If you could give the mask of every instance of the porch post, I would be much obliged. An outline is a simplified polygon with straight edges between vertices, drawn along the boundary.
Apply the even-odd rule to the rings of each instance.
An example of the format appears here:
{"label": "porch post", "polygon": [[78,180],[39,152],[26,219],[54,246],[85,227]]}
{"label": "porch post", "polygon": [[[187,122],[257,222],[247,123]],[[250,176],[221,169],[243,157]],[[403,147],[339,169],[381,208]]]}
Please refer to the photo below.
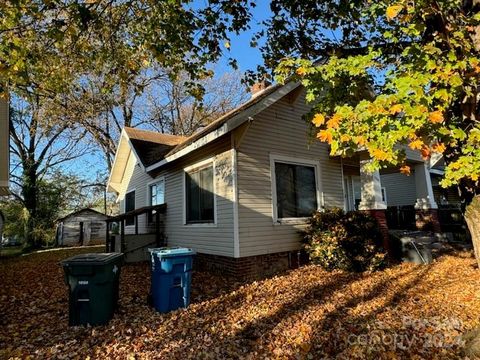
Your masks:
{"label": "porch post", "polygon": [[388,226],[387,224],[385,211],[387,207],[386,203],[382,200],[381,180],[379,171],[369,172],[366,169],[372,160],[367,153],[362,153],[360,156],[360,169],[361,191],[361,201],[359,205],[359,210],[367,212],[373,217],[376,218],[383,238],[383,245],[386,251],[390,254],[391,252],[389,241]]}
{"label": "porch post", "polygon": [[416,195],[417,199],[415,204],[416,214],[416,225],[419,230],[431,230],[435,232],[441,232],[441,230],[438,215],[438,206],[435,202],[429,169],[426,163],[421,163],[414,166],[414,171],[416,190]]}
{"label": "porch post", "polygon": [[109,229],[110,223],[107,219],[106,221],[106,252],[111,252],[110,240],[109,233]]}
{"label": "porch post", "polygon": [[122,218],[120,222],[121,223],[120,228],[120,252],[122,252],[122,254],[125,250],[125,229],[124,218]]}

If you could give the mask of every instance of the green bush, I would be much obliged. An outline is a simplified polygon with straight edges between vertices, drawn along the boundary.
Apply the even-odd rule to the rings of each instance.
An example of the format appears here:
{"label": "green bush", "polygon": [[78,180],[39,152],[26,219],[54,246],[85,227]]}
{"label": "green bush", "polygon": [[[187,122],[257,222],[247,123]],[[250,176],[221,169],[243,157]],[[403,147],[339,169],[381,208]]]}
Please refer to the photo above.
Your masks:
{"label": "green bush", "polygon": [[382,269],[386,264],[386,255],[381,243],[381,237],[376,220],[364,212],[357,211],[345,212],[340,209],[330,209],[322,212],[316,211],[308,221],[308,226],[304,233],[304,241],[303,248],[309,254],[310,260],[328,270],[339,269],[350,271],[361,271]]}

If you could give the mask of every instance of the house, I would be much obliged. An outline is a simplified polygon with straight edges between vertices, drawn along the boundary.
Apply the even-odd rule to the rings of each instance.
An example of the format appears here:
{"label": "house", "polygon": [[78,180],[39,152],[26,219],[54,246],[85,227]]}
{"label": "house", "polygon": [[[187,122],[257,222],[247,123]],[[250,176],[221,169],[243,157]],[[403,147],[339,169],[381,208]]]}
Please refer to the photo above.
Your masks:
{"label": "house", "polygon": [[[368,211],[379,219],[386,239],[388,230],[386,220],[387,202],[395,197],[381,181],[392,174],[398,174],[414,194],[409,200],[416,210],[419,225],[431,224],[438,231],[437,205],[435,201],[428,163],[424,162],[419,153],[407,150],[408,161],[414,170],[410,178],[400,174],[398,169],[390,169],[386,172],[369,173],[363,170],[370,160],[367,153],[358,153],[354,158],[346,159],[330,156],[328,144],[309,140],[309,126],[302,117],[310,108],[305,102],[305,90],[297,83],[291,82],[284,85],[273,85],[254,94],[250,100],[189,137],[185,138],[136,129],[125,128],[122,132],[107,189],[116,193],[123,214],[118,219],[121,223],[121,250],[138,234],[148,233],[154,225],[162,228],[162,242],[172,246],[185,246],[193,248],[198,254],[196,260],[197,265],[239,276],[266,275],[298,264],[300,243],[299,231],[304,228],[306,220],[313,210],[331,207],[355,208]],[[161,224],[157,210],[149,212],[151,208],[163,203]],[[157,222],[152,216],[156,212]]]}
{"label": "house", "polygon": [[0,97],[0,196],[4,196],[9,194],[9,130],[9,103],[7,99]]}
{"label": "house", "polygon": [[87,208],[86,209],[82,209],[69,214],[64,217],[57,220],[56,243],[59,246],[77,246],[90,245],[105,244],[106,236],[106,220],[110,217],[93,209]]}

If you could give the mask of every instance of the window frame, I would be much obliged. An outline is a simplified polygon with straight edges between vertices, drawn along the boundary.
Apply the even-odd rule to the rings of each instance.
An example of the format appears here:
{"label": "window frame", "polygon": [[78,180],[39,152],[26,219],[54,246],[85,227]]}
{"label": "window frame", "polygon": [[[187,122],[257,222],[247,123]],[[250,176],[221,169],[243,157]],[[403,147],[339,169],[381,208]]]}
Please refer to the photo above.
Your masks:
{"label": "window frame", "polygon": [[[216,163],[214,158],[210,158],[194,164],[183,169],[182,193],[183,199],[183,226],[188,227],[217,227],[217,205],[216,182]],[[212,167],[213,177],[213,222],[203,222],[187,223],[187,207],[186,184],[186,177],[188,173],[199,171],[209,167]]]}
{"label": "window frame", "polygon": [[309,217],[298,217],[278,218],[277,190],[275,166],[276,162],[292,165],[296,165],[310,167],[314,168],[316,190],[317,210],[324,208],[322,186],[320,176],[320,162],[317,160],[301,158],[272,154],[270,154],[271,183],[272,209],[272,217],[274,225],[283,224],[305,224]]}
{"label": "window frame", "polygon": [[167,203],[166,202],[166,185],[165,176],[162,176],[157,178],[147,183],[147,190],[148,206],[152,206],[151,186],[157,184],[161,182],[163,182],[164,190],[164,200],[163,204]]}
{"label": "window frame", "polygon": [[[127,194],[134,192],[135,193],[134,198],[134,211],[136,208],[136,188],[134,188],[126,191],[125,192],[123,206],[123,213],[126,213],[126,204]],[[126,219],[125,221],[125,227],[135,226],[135,217],[133,217],[133,224],[126,225]]]}
{"label": "window frame", "polygon": [[[159,183],[163,181],[164,187],[164,200],[163,204],[167,203],[166,202],[166,181],[165,176],[160,176],[151,181],[147,182],[146,189],[146,193],[148,204],[148,206],[152,206],[151,187],[153,185]],[[146,217],[147,225],[151,225],[155,224],[155,217],[151,210],[146,214]]]}

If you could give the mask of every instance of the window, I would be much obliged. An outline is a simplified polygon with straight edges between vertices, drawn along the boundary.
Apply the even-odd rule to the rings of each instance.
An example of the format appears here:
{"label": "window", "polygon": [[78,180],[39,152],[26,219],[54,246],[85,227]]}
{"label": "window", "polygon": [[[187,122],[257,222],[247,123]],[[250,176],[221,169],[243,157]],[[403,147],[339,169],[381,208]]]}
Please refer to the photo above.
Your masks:
{"label": "window", "polygon": [[[150,204],[151,206],[164,204],[165,200],[165,183],[163,177],[162,179],[148,186],[149,195],[150,199]],[[151,224],[155,223],[156,216],[154,216],[156,211],[152,210],[148,212],[148,223]]]}
{"label": "window", "polygon": [[[135,190],[126,193],[125,198],[125,213],[135,210]],[[132,215],[132,217],[127,218],[125,222],[125,225],[129,226],[130,225],[134,225],[135,223],[135,219]]]}
{"label": "window", "polygon": [[203,223],[214,223],[214,174],[213,165],[212,165],[185,173],[185,178],[186,220],[185,218],[187,224]]}
{"label": "window", "polygon": [[280,161],[274,161],[274,169],[276,204],[276,219],[293,218],[301,218],[311,216],[312,212],[318,209],[316,171],[315,165],[311,165],[291,163]]}
{"label": "window", "polygon": [[165,186],[164,179],[161,180],[153,184],[149,185],[150,200],[150,204],[151,206],[163,204],[164,202]]}

